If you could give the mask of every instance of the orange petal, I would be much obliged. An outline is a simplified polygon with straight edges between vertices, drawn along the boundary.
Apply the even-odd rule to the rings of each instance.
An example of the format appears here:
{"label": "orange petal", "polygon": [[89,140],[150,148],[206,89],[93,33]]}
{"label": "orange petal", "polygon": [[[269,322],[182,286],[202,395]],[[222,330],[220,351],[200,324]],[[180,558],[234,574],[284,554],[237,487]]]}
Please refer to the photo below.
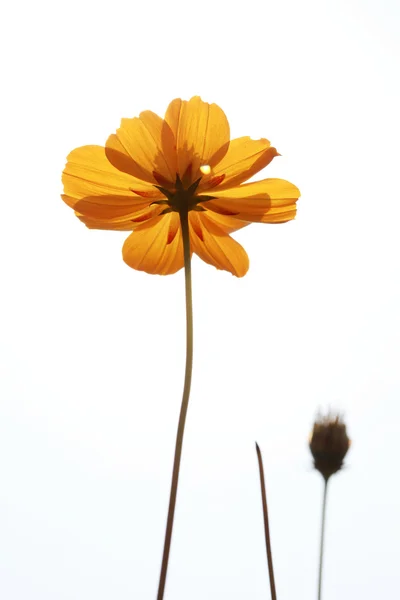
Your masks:
{"label": "orange petal", "polygon": [[188,101],[176,99],[171,102],[166,112],[165,119],[175,136],[177,152],[178,172],[182,179],[190,164],[192,168],[192,182],[202,175],[199,169],[201,165],[208,165],[212,167],[222,160],[228,149],[230,135],[229,124],[225,115],[221,108],[215,104],[209,104],[203,101],[197,96]]}
{"label": "orange petal", "polygon": [[221,230],[226,233],[229,234],[238,230],[250,224],[249,221],[240,220],[236,217],[217,213],[209,210],[205,211],[207,212],[202,212],[201,215],[202,221],[207,227],[211,231],[214,224]]}
{"label": "orange petal", "polygon": [[[80,147],[74,150],[68,155],[66,165],[62,177],[65,194],[70,197],[79,200],[86,197],[101,196],[121,196],[120,204],[132,202],[130,188],[135,187],[142,191],[155,189],[147,184],[132,177],[116,169],[107,158],[104,147],[91,145]],[[141,198],[139,202],[144,202]]]}
{"label": "orange petal", "polygon": [[243,137],[231,140],[228,151],[222,160],[216,166],[212,173],[212,177],[225,176],[218,189],[225,189],[229,187],[235,186],[247,180],[269,164],[275,156],[279,155],[275,148],[271,147],[270,143],[267,139],[253,140],[249,137]]}
{"label": "orange petal", "polygon": [[107,157],[116,168],[141,180],[155,184],[159,183],[155,177],[154,172],[172,184],[175,182],[177,169],[174,135],[167,123],[152,111],[146,111],[141,113],[138,118],[122,119],[120,127],[117,132],[109,137],[106,143]]}
{"label": "orange petal", "polygon": [[128,217],[134,213],[143,209],[152,211],[152,207],[149,206],[149,200],[143,201],[143,198],[137,198],[136,201],[134,197],[112,196],[88,196],[80,200],[64,195],[61,196],[65,203],[76,211],[76,212],[94,219],[107,220],[119,219],[123,217]]}
{"label": "orange petal", "polygon": [[298,188],[288,181],[277,179],[267,179],[246,184],[225,190],[217,190],[212,194],[217,198],[203,203],[206,209],[217,213],[231,215],[244,221],[274,223],[285,222],[294,218],[296,213],[296,202],[300,195]]}
{"label": "orange petal", "polygon": [[[174,212],[156,217],[139,226],[135,230],[126,240],[123,247],[123,259],[132,268],[152,274],[156,274],[165,275],[175,273],[184,266],[182,237],[179,225],[179,215]],[[174,231],[174,235],[170,234]]]}
{"label": "orange petal", "polygon": [[148,220],[153,218],[159,214],[161,207],[146,207],[143,209],[126,215],[114,216],[108,219],[80,213],[76,211],[76,216],[90,229],[126,231],[132,231]]}
{"label": "orange petal", "polygon": [[191,211],[189,217],[191,248],[199,257],[207,263],[214,266],[219,269],[228,271],[240,278],[245,275],[249,267],[249,260],[247,254],[241,245],[232,238],[216,223],[207,218],[206,213]]}

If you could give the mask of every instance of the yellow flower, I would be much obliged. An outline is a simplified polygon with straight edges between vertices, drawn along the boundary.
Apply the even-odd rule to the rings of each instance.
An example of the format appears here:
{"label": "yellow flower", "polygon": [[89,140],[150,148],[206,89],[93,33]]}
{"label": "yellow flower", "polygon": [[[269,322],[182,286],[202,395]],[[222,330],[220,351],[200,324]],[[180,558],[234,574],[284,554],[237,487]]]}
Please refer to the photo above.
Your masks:
{"label": "yellow flower", "polygon": [[123,259],[130,267],[153,274],[172,274],[182,268],[184,262],[180,215],[183,211],[188,211],[190,242],[191,250],[207,263],[241,277],[248,271],[249,260],[245,250],[229,234],[253,222],[270,223],[283,223],[294,218],[300,191],[292,184],[282,179],[268,179],[242,184],[270,163],[278,154],[267,139],[253,140],[247,137],[230,140],[229,124],[223,110],[216,105],[203,102],[199,96],[187,101],[176,99],[171,102],[163,119],[151,111],[142,112],[138,118],[122,119],[120,128],[108,138],[105,148],[98,146],[84,146],[71,151],[63,175],[64,192],[63,199],[89,228],[125,231],[132,231],[123,246]]}

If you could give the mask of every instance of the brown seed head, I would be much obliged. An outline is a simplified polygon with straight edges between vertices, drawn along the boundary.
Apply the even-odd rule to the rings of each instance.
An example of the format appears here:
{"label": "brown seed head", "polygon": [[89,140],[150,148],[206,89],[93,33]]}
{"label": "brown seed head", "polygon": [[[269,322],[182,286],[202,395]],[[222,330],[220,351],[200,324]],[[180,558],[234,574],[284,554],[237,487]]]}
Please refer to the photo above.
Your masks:
{"label": "brown seed head", "polygon": [[350,446],[350,441],[347,435],[346,426],[339,415],[328,414],[327,416],[318,416],[314,424],[310,439],[309,446],[314,459],[314,468],[319,471],[326,481],[334,474],[342,468],[344,458]]}

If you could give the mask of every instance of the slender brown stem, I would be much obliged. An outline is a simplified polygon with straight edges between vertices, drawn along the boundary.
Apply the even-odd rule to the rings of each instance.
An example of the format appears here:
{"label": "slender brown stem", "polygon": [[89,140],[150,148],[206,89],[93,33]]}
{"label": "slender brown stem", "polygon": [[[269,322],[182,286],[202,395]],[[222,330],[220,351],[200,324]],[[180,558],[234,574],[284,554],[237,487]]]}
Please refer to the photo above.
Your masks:
{"label": "slender brown stem", "polygon": [[256,442],[256,449],[258,461],[260,477],[260,481],[264,522],[264,528],[266,547],[267,558],[269,575],[271,595],[272,600],[276,600],[276,592],[272,557],[272,553],[270,537],[268,514],[265,483],[263,464],[260,448]]}
{"label": "slender brown stem", "polygon": [[169,505],[162,561],[157,600],[162,600],[164,596],[172,534],[176,501],[185,424],[189,400],[192,373],[193,351],[193,320],[192,297],[191,270],[191,260],[188,215],[187,211],[182,211],[180,215],[181,227],[183,242],[185,277],[186,315],[186,362],[183,394],[176,439],[175,451],[171,484]]}
{"label": "slender brown stem", "polygon": [[328,488],[328,484],[329,478],[324,479],[324,489],[322,509],[321,535],[320,544],[320,557],[319,566],[318,589],[318,600],[321,600],[322,588],[323,559],[324,551],[325,526],[326,516],[327,492]]}

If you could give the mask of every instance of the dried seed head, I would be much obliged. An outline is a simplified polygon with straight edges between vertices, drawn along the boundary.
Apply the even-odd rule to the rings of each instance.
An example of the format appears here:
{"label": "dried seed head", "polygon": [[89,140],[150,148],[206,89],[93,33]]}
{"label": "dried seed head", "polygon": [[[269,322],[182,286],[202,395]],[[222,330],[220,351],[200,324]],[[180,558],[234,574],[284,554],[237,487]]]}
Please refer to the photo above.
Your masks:
{"label": "dried seed head", "polygon": [[310,437],[309,446],[314,459],[314,468],[319,471],[326,481],[334,474],[342,468],[344,458],[350,446],[350,441],[347,435],[346,427],[340,415],[327,414],[326,416],[318,415],[313,427]]}

